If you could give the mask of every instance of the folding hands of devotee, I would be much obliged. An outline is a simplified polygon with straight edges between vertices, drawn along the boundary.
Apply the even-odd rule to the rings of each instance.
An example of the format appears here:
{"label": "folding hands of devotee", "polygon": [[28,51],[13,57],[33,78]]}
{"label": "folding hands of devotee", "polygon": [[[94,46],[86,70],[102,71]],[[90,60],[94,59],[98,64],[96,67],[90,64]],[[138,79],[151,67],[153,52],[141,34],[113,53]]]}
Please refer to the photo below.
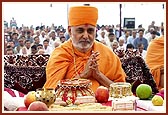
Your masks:
{"label": "folding hands of devotee", "polygon": [[99,57],[99,52],[96,52],[92,51],[92,53],[87,62],[84,70],[81,74],[76,76],[76,78],[85,78],[86,79],[92,76],[95,77],[96,77],[96,73],[97,74],[101,71],[99,71],[97,62],[99,59],[98,55]]}

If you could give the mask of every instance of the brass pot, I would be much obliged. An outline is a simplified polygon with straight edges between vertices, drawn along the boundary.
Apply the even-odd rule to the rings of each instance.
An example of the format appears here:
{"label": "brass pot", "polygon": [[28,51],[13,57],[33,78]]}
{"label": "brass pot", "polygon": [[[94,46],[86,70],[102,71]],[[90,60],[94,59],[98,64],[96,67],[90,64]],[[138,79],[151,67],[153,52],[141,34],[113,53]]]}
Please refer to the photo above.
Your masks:
{"label": "brass pot", "polygon": [[52,88],[42,89],[44,88],[40,88],[36,90],[36,100],[39,101],[44,102],[48,107],[55,102],[56,98],[55,91],[56,90]]}
{"label": "brass pot", "polygon": [[110,97],[119,98],[125,97],[128,96],[132,96],[133,95],[131,89],[131,84],[126,82],[118,82],[110,84],[109,93],[110,93]]}

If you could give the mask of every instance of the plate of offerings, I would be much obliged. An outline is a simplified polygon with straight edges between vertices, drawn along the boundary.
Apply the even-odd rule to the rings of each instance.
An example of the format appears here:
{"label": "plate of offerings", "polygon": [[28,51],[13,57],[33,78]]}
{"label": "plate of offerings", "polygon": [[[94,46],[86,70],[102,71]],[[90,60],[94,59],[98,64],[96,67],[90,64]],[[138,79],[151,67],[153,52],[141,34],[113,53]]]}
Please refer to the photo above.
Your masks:
{"label": "plate of offerings", "polygon": [[71,105],[85,103],[95,103],[96,101],[94,94],[94,93],[91,89],[90,87],[92,84],[90,80],[86,79],[63,79],[65,80],[60,80],[57,86],[56,95],[56,100],[55,104],[64,105]]}

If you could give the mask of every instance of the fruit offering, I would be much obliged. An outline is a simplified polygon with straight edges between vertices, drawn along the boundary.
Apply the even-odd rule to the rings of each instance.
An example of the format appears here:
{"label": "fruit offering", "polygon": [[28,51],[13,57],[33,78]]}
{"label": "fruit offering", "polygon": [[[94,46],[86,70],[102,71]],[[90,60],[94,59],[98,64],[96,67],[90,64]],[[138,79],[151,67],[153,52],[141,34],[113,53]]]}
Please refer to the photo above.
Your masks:
{"label": "fruit offering", "polygon": [[96,90],[95,95],[95,99],[96,97],[97,102],[102,103],[104,103],[108,101],[109,97],[109,93],[108,88],[103,86],[99,86]]}
{"label": "fruit offering", "polygon": [[162,106],[163,104],[163,98],[161,96],[157,95],[155,95],[152,99],[152,104],[155,106]]}
{"label": "fruit offering", "polygon": [[35,101],[31,103],[28,108],[28,111],[48,111],[48,108],[46,104],[40,101]]}
{"label": "fruit offering", "polygon": [[40,101],[46,104],[48,107],[55,102],[56,98],[55,93],[55,89],[51,88],[43,89],[44,88],[40,88],[35,91],[31,91],[27,93],[24,97],[24,103],[27,109],[30,105],[30,104],[36,101]]}
{"label": "fruit offering", "polygon": [[140,98],[141,99],[150,99],[148,98],[152,96],[152,89],[150,85],[146,84],[140,84],[136,89],[136,96]]}
{"label": "fruit offering", "polygon": [[36,101],[36,95],[35,97],[36,93],[35,91],[31,91],[27,93],[24,97],[24,103],[27,108],[28,108],[31,103],[35,101]]}

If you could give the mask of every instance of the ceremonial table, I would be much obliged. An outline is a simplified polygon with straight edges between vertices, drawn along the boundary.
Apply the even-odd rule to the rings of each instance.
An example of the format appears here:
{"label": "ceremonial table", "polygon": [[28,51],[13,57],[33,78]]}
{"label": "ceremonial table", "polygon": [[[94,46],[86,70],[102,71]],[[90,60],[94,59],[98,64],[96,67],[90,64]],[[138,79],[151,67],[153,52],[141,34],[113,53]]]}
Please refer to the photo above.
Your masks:
{"label": "ceremonial table", "polygon": [[[24,104],[24,94],[22,94],[19,92],[15,90],[7,89],[5,89],[4,93],[5,97],[3,97],[3,102],[5,107],[9,107],[13,106],[14,109],[12,110],[17,110],[18,112],[21,111],[27,111],[27,109]],[[132,112],[144,111],[149,112],[147,111],[152,112],[158,113],[157,112],[165,113],[166,111],[166,100],[164,100],[164,102],[162,106],[154,106],[151,101],[152,100],[139,100],[136,96],[135,101],[135,110],[131,111]],[[110,97],[108,102],[104,103],[101,103],[101,105],[105,106],[112,107],[114,102],[113,100],[114,99]],[[107,111],[109,112],[113,112],[111,108],[111,111]],[[128,111],[129,110],[125,111],[128,112]],[[125,102],[127,101],[122,101]],[[62,112],[64,112],[63,110]],[[85,112],[84,110],[83,112]]]}
{"label": "ceremonial table", "polygon": [[[163,106],[153,106],[152,102],[150,101],[152,100],[136,100],[135,111],[130,111],[132,112],[145,111],[156,112],[154,113],[158,112],[165,113],[166,111],[166,107],[164,102]],[[27,109],[24,105],[23,98],[20,97],[20,98],[16,100],[20,101],[20,107],[18,107],[17,111],[27,111]],[[109,100],[107,103],[101,103],[102,105],[107,106],[112,106],[112,101]],[[112,109],[111,112],[113,112]],[[63,110],[62,112],[64,112]]]}

